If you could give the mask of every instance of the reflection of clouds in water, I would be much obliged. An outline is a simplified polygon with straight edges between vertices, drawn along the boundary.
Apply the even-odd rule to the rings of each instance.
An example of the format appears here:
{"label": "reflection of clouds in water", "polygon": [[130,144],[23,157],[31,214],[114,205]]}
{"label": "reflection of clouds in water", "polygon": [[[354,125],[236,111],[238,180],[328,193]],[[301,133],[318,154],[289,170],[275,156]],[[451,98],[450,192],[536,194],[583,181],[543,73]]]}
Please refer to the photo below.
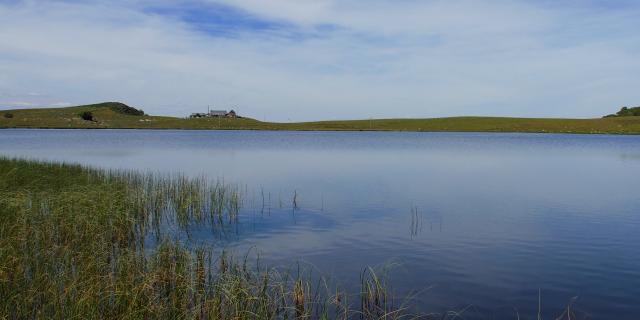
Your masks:
{"label": "reflection of clouds in water", "polygon": [[117,158],[130,157],[142,151],[136,151],[132,149],[124,148],[114,148],[112,149],[94,148],[90,146],[82,150],[70,149],[68,155],[70,156],[93,157],[100,157]]}
{"label": "reflection of clouds in water", "polygon": [[[213,237],[205,230],[194,230],[193,236],[200,242],[222,243],[242,253],[255,246],[272,265],[287,264],[294,260],[308,261],[327,273],[358,282],[357,275],[364,265],[375,265],[391,260],[400,260],[404,269],[393,282],[397,289],[421,289],[423,284],[437,284],[426,302],[438,306],[472,303],[490,307],[498,305],[537,305],[537,295],[529,295],[532,288],[541,288],[558,297],[546,300],[548,307],[566,307],[566,295],[581,291],[577,284],[595,289],[584,296],[585,302],[603,309],[598,314],[617,314],[614,307],[620,307],[621,299],[614,299],[607,285],[624,296],[640,296],[640,259],[631,259],[640,249],[637,232],[640,204],[635,193],[640,189],[640,180],[631,174],[640,158],[640,140],[635,137],[609,136],[495,134],[346,133],[147,131],[63,131],[9,130],[0,134],[0,153],[76,162],[102,167],[137,169],[224,178],[226,182],[241,184],[246,197],[239,225],[229,230],[228,237]],[[640,314],[640,306],[622,303],[628,314]],[[291,210],[294,192],[300,210]],[[417,208],[417,216],[411,216],[411,208]]]}
{"label": "reflection of clouds in water", "polygon": [[623,153],[619,155],[622,160],[640,160],[640,153]]}

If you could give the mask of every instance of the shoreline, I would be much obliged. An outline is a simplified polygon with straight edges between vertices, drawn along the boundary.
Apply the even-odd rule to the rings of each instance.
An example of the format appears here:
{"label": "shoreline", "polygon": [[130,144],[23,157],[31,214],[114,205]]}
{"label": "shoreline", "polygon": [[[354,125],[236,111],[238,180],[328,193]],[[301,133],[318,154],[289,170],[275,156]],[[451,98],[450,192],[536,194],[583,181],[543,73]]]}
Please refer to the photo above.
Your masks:
{"label": "shoreline", "polygon": [[[143,115],[142,111],[117,103],[103,103],[99,104],[62,108],[0,110],[0,129],[66,129],[186,130],[304,131],[369,132],[440,132],[497,133],[573,134],[626,135],[640,135],[640,117],[615,117],[578,119],[562,118],[527,118],[476,116],[466,116],[435,118],[404,118],[333,120],[297,122],[265,122],[247,117],[231,117],[183,118],[164,116]],[[82,114],[89,114],[92,119],[83,119]],[[122,108],[129,108],[135,111],[126,112]]]}
{"label": "shoreline", "polygon": [[476,131],[446,130],[404,130],[382,129],[319,129],[315,128],[311,129],[284,129],[270,128],[266,129],[254,128],[173,128],[169,127],[165,128],[158,128],[122,127],[118,128],[100,127],[7,127],[0,127],[0,130],[137,130],[160,131],[174,130],[177,131],[257,131],[280,132],[383,132],[387,133],[391,132],[408,133],[469,133],[508,134],[527,134],[550,135],[595,135],[618,136],[639,136],[640,132],[585,132],[563,131],[556,131],[552,132],[546,131]]}

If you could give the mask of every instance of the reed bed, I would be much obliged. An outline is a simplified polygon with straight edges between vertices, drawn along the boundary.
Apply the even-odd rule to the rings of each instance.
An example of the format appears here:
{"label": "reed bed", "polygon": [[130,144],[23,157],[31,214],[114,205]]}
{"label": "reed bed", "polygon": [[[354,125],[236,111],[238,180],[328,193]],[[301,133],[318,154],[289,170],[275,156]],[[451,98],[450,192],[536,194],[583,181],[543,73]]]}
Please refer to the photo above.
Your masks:
{"label": "reed bed", "polygon": [[15,159],[0,159],[0,298],[0,319],[89,319],[94,318],[127,319],[393,319],[409,316],[401,309],[391,309],[383,283],[370,271],[363,273],[360,304],[350,305],[348,295],[333,289],[325,282],[281,272],[248,263],[247,259],[238,261],[229,254],[211,247],[190,245],[173,237],[172,226],[184,231],[194,224],[211,226],[213,232],[237,221],[242,202],[238,188],[219,182],[211,182],[204,178],[190,178],[180,175],[143,174],[131,171],[94,169],[77,165],[37,162]]}
{"label": "reed bed", "polygon": [[[414,314],[409,311],[410,299],[397,300],[384,276],[367,267],[360,275],[360,291],[354,294],[337,289],[321,277],[307,275],[303,272],[284,272],[249,262],[247,256],[239,260],[220,248],[198,245],[189,241],[188,230],[194,225],[211,227],[212,232],[223,232],[226,227],[237,223],[243,196],[238,187],[220,182],[212,182],[204,177],[189,178],[183,175],[166,175],[117,170],[101,170],[75,165],[0,158],[0,298],[0,319],[385,319],[462,319],[460,313],[428,314]],[[412,230],[421,225],[417,211],[412,211]],[[575,319],[575,312],[568,307],[562,318]],[[177,232],[187,233],[186,240],[175,236]],[[293,207],[297,207],[297,191],[293,198]]]}

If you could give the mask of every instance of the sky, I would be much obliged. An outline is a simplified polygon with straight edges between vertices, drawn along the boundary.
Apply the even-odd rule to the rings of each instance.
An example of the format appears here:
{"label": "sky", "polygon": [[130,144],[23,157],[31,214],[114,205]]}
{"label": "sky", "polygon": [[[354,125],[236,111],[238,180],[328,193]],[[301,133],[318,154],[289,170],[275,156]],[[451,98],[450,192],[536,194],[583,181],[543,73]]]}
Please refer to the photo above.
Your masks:
{"label": "sky", "polygon": [[466,115],[540,117],[597,117],[617,111],[621,106],[640,106],[640,0],[491,0],[423,0],[100,0],[32,1],[0,0],[0,107],[24,108],[77,105],[106,101],[120,101],[145,110],[148,114],[182,116],[211,109],[235,109],[239,114],[267,121],[296,121],[333,119],[434,117]]}

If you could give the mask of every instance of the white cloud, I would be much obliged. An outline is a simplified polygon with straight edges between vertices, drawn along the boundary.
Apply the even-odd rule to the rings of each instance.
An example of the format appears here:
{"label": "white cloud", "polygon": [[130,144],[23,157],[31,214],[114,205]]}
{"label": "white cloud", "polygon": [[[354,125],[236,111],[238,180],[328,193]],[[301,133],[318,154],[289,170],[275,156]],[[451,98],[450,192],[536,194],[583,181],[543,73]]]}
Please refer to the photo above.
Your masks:
{"label": "white cloud", "polygon": [[[380,117],[419,117],[461,115],[564,116],[598,116],[626,104],[640,104],[639,80],[640,62],[635,55],[640,47],[636,7],[623,10],[597,10],[586,5],[540,5],[536,2],[514,1],[479,2],[475,1],[294,1],[223,0],[208,2],[227,5],[247,13],[258,19],[283,23],[284,27],[275,30],[239,29],[231,37],[209,34],[175,16],[150,13],[144,9],[150,2],[108,2],[84,3],[31,1],[16,5],[0,5],[0,92],[22,92],[19,99],[38,105],[67,101],[78,103],[120,100],[142,108],[149,113],[183,115],[212,104],[218,107],[238,107],[245,115],[272,120],[297,120]],[[1,96],[0,104],[19,98]],[[173,1],[164,5],[178,6]]]}

